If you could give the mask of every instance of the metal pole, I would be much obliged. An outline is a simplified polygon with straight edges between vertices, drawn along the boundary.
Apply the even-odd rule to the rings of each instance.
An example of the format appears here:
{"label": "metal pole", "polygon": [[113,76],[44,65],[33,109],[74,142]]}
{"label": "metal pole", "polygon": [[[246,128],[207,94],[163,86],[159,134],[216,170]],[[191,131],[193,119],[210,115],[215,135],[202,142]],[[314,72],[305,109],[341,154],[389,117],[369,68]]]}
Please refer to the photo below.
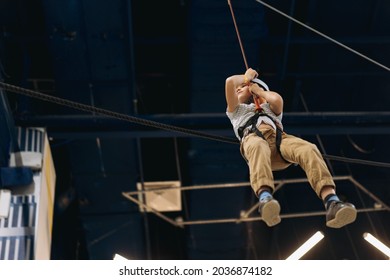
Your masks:
{"label": "metal pole", "polygon": [[133,202],[142,207],[152,212],[159,217],[169,223],[175,226],[182,226],[175,221],[171,219],[152,208],[136,199],[126,193],[122,193],[123,197],[124,196]]}
{"label": "metal pole", "polygon": [[[232,223],[251,222],[258,221],[262,220],[260,216],[258,217],[236,218],[217,219],[203,220],[185,221],[176,223],[180,226],[195,225],[217,224],[220,223]],[[307,212],[299,213],[283,214],[279,216],[283,219],[307,217],[319,216],[326,215],[326,211],[318,211],[314,212]],[[385,211],[387,209],[381,208],[382,209],[370,208],[367,208],[363,209],[358,209],[357,211],[358,213],[369,212]]]}
{"label": "metal pole", "polygon": [[[228,188],[243,187],[250,186],[250,182],[240,182],[236,183],[231,183],[211,184],[199,185],[179,187],[174,186],[170,187],[165,187],[148,189],[136,191],[128,192],[124,192],[129,195],[133,195],[146,192],[151,192],[163,190],[169,190],[178,189],[181,191],[198,190],[213,189],[224,188]],[[277,190],[283,185],[287,184],[300,183],[308,182],[308,178],[298,178],[294,179],[282,179],[273,181],[278,185]],[[336,181],[339,180],[350,180],[351,176],[336,176],[332,179]]]}
{"label": "metal pole", "polygon": [[374,200],[380,204],[388,211],[390,211],[390,207],[376,196],[365,188],[364,186],[357,181],[352,177],[351,176],[350,180],[352,183],[362,191],[365,193]]}

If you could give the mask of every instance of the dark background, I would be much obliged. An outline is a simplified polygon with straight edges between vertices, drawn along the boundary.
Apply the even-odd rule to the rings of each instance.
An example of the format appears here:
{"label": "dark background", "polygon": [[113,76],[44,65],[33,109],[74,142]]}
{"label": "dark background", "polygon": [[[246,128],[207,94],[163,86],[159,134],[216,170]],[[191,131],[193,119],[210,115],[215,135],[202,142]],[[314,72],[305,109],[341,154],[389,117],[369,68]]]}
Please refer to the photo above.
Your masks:
{"label": "dark background", "polygon": [[[115,252],[132,259],[284,259],[317,230],[322,230],[326,237],[303,259],[386,259],[383,255],[362,239],[363,232],[370,232],[390,245],[389,211],[360,211],[355,223],[338,230],[326,228],[324,215],[309,215],[323,210],[323,205],[306,183],[284,185],[275,195],[281,204],[283,214],[309,213],[308,217],[285,218],[277,227],[269,228],[262,222],[224,223],[175,227],[152,214],[140,213],[138,207],[123,196],[122,192],[135,191],[137,182],[180,180],[183,186],[248,182],[248,171],[236,145],[100,117],[74,109],[14,94],[7,94],[18,126],[47,126],[57,175],[57,181],[52,248],[52,259],[111,259]],[[129,115],[232,138],[233,132],[225,113],[224,83],[227,76],[246,72],[227,0],[111,0],[76,0],[60,1],[38,0],[0,0],[0,51],[3,75],[5,82],[51,95]],[[390,104],[389,71],[290,21],[254,0],[233,0],[232,3],[249,66],[258,70],[271,89],[279,92],[285,100],[284,124],[286,131],[316,143],[324,154],[380,162],[389,162]],[[268,3],[314,28],[385,65],[390,65],[390,1],[384,0],[275,0]],[[182,211],[163,213],[174,219],[180,216],[185,220],[236,218],[256,202],[250,187],[246,187],[182,192]],[[348,181],[336,181],[341,199],[353,202],[358,209],[374,208],[374,200],[367,194],[373,194],[390,205],[389,168],[333,160],[327,162],[334,176],[353,176],[368,192],[363,191]],[[276,179],[306,178],[300,167],[291,167],[274,175]]]}

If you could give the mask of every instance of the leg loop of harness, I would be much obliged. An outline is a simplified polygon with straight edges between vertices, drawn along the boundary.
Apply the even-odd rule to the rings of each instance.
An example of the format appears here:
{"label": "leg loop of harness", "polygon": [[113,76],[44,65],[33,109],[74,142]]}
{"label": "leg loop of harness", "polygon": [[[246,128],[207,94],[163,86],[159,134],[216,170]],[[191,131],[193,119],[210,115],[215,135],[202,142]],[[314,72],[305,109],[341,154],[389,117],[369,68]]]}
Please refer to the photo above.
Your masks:
{"label": "leg loop of harness", "polygon": [[276,133],[276,147],[278,151],[280,156],[285,162],[290,163],[290,162],[285,159],[282,154],[280,148],[282,140],[282,133],[281,128],[280,130],[277,126]]}
{"label": "leg loop of harness", "polygon": [[[259,116],[266,116],[272,120],[274,123],[274,121],[271,117],[266,114],[260,112],[256,112],[256,114],[243,126],[238,129],[238,132],[241,138],[243,138],[245,128],[250,127],[249,132],[250,133],[254,133],[259,137],[264,138],[262,139],[266,140],[262,133],[261,132],[257,127],[257,120]],[[280,147],[282,140],[282,131],[275,123],[276,129],[276,147],[278,152],[280,156],[285,162],[290,163],[290,162],[286,160],[283,156],[281,152]]]}
{"label": "leg loop of harness", "polygon": [[[282,140],[282,132],[277,126],[276,133],[276,142],[275,142],[277,150],[280,156],[286,163],[290,163],[290,162],[286,160],[283,156],[281,152],[280,147]],[[260,130],[256,127],[254,128],[256,135],[264,139],[265,140],[264,136],[263,135]],[[253,127],[252,126],[251,133],[253,129]]]}

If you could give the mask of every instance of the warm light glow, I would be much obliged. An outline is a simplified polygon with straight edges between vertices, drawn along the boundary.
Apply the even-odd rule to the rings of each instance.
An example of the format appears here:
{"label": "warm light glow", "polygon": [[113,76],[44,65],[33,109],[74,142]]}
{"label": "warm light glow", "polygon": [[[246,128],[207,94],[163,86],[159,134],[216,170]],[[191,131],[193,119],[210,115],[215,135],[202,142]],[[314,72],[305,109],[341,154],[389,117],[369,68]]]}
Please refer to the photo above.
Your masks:
{"label": "warm light glow", "polygon": [[388,247],[387,246],[372,235],[369,233],[364,233],[363,236],[364,239],[379,250],[390,258],[390,248]]}
{"label": "warm light glow", "polygon": [[291,255],[285,260],[298,260],[312,248],[321,240],[325,237],[321,231],[318,231],[304,243]]}
{"label": "warm light glow", "polygon": [[8,218],[10,209],[11,197],[11,191],[7,189],[0,189],[0,218]]}
{"label": "warm light glow", "polygon": [[128,260],[128,259],[118,254],[115,254],[113,258],[113,260]]}

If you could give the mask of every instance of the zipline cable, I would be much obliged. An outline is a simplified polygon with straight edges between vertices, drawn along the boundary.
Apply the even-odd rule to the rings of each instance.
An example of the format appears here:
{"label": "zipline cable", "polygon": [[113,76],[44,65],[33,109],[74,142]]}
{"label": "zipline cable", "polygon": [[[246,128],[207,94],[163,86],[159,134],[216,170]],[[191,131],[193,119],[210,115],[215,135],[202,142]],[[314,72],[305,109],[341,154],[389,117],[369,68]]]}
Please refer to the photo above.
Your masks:
{"label": "zipline cable", "polygon": [[[113,118],[128,122],[136,123],[141,125],[148,126],[160,129],[183,133],[184,134],[232,144],[239,144],[238,140],[229,137],[225,137],[201,132],[170,125],[135,117],[88,105],[52,96],[39,92],[0,82],[0,87],[9,92],[19,94],[44,101],[64,106],[83,111]],[[374,166],[379,167],[390,168],[390,163],[364,160],[343,157],[330,155],[323,155],[323,157],[331,160],[359,164]]]}
{"label": "zipline cable", "polygon": [[236,144],[238,141],[232,138],[209,134],[180,127],[160,123],[153,121],[140,118],[96,107],[80,103],[57,97],[52,96],[35,91],[19,87],[2,82],[0,82],[0,87],[7,91],[23,95],[64,106],[83,111],[101,115],[121,120],[138,124],[152,127],[165,130],[179,132],[185,134],[228,143]]}
{"label": "zipline cable", "polygon": [[383,162],[379,162],[366,160],[351,158],[344,157],[338,156],[336,156],[324,154],[322,156],[327,159],[335,161],[339,161],[351,163],[367,165],[373,166],[380,167],[390,168],[390,163]]}
{"label": "zipline cable", "polygon": [[302,26],[319,35],[342,47],[351,52],[363,58],[380,67],[390,72],[390,68],[367,56],[338,41],[323,33],[307,25],[302,22],[283,12],[265,2],[261,0],[254,0],[257,2],[261,4],[279,14]]}

